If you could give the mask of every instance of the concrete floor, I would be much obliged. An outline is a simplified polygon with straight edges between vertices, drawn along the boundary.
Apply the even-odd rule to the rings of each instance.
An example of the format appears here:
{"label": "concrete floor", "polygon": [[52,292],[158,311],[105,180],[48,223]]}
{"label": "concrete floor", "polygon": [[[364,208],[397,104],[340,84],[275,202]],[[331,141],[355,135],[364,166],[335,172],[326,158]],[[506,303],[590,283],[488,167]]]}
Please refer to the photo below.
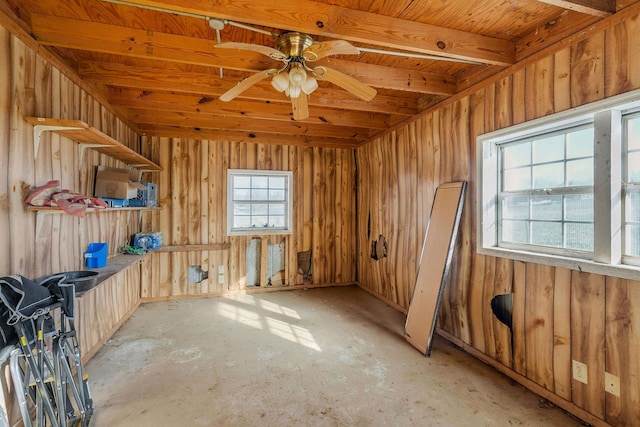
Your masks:
{"label": "concrete floor", "polygon": [[443,340],[436,338],[431,358],[425,358],[402,338],[405,316],[355,286],[271,293],[147,304],[141,307],[87,365],[96,410],[92,424],[96,426],[508,426],[578,426],[580,422]]}

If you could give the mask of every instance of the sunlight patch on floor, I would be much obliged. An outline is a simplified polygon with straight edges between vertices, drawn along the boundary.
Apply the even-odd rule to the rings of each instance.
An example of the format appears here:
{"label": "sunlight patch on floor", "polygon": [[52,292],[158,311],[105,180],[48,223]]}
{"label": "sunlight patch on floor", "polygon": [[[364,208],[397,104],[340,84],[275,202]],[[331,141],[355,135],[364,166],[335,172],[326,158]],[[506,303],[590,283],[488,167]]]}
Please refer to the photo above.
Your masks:
{"label": "sunlight patch on floor", "polygon": [[273,335],[316,351],[323,351],[320,347],[309,330],[291,323],[285,320],[276,319],[273,315],[278,315],[284,319],[289,318],[292,320],[303,320],[297,311],[275,303],[263,300],[258,300],[252,296],[248,295],[223,296],[229,302],[218,302],[218,311],[220,315],[228,319],[236,321],[250,327],[261,330],[267,330]]}

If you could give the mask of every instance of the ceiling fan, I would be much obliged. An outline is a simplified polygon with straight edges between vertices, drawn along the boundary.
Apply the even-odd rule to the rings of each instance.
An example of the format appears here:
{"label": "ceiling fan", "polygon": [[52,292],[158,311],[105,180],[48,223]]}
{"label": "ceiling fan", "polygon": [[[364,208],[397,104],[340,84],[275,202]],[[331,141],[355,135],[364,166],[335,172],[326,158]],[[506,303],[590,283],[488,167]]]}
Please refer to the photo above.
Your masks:
{"label": "ceiling fan", "polygon": [[356,54],[361,53],[356,47],[343,40],[329,41],[315,43],[310,35],[298,32],[286,32],[276,37],[276,49],[266,46],[246,43],[230,42],[219,43],[214,47],[221,48],[231,48],[257,52],[268,56],[274,60],[283,62],[282,66],[261,71],[242,80],[235,86],[223,94],[219,99],[225,102],[230,101],[252,86],[268,77],[272,77],[271,83],[274,88],[291,99],[294,120],[301,120],[309,118],[308,97],[318,86],[317,80],[324,80],[332,83],[346,90],[352,94],[366,101],[371,100],[377,94],[376,90],[352,77],[335,69],[324,66],[311,66],[314,62],[331,55]]}

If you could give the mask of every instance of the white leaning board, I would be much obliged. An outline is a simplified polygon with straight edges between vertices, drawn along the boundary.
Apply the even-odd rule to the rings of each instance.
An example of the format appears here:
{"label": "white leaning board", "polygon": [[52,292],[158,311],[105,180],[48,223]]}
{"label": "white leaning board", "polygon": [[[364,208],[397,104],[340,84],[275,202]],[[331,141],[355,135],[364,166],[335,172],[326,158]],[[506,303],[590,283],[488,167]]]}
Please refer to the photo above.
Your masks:
{"label": "white leaning board", "polygon": [[435,330],[441,299],[443,294],[456,241],[464,200],[466,181],[442,184],[437,188],[425,237],[415,282],[414,290],[410,303],[405,328],[405,337],[407,341],[428,357],[431,351],[433,335]]}

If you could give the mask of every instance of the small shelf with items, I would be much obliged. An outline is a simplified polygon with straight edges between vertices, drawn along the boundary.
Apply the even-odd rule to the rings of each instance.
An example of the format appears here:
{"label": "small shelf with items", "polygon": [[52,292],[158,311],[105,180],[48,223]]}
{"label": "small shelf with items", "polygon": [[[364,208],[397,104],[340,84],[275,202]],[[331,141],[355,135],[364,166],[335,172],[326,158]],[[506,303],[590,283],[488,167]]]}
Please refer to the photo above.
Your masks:
{"label": "small shelf with items", "polygon": [[[161,210],[161,207],[119,207],[117,208],[106,208],[102,209],[92,208],[86,208],[86,213],[106,211],[107,212],[111,212],[140,211],[148,211]],[[62,214],[66,212],[58,207],[46,206],[44,207],[27,205],[25,210],[29,211],[36,212],[40,214]]]}
{"label": "small shelf with items", "polygon": [[78,142],[79,158],[81,162],[85,148],[89,148],[124,162],[130,167],[136,168],[143,172],[147,172],[162,171],[162,167],[126,146],[82,121],[78,120],[70,120],[35,117],[26,117],[27,122],[34,126],[34,156],[37,156],[42,132],[50,131]]}

